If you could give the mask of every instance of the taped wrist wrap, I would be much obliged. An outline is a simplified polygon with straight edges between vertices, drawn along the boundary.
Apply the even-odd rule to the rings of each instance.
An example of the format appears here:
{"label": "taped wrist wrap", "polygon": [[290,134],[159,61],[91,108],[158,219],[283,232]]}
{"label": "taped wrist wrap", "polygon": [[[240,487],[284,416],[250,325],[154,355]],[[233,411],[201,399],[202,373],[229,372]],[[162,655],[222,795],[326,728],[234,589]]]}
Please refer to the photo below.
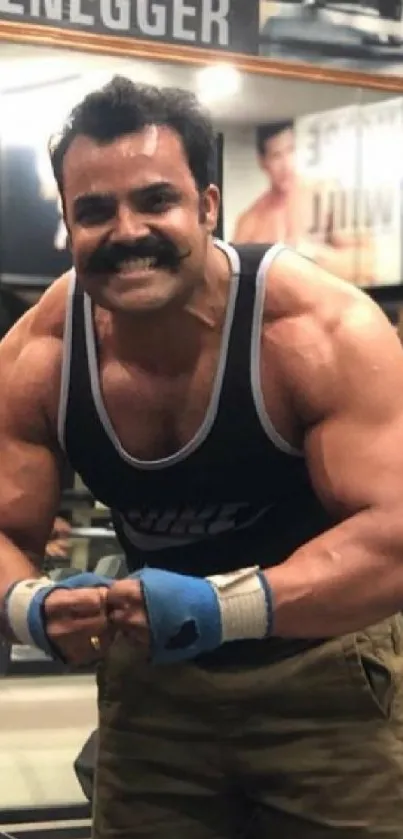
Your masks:
{"label": "taped wrist wrap", "polygon": [[272,623],[273,604],[270,586],[259,566],[255,566],[230,573],[221,575],[216,575],[206,578],[213,587],[217,596],[221,617],[222,643],[243,639],[261,639],[266,637],[271,633]]}
{"label": "taped wrist wrap", "polygon": [[61,658],[48,636],[44,606],[47,596],[56,589],[71,590],[90,588],[107,587],[111,584],[111,580],[90,572],[84,572],[61,581],[53,581],[46,577],[18,581],[9,588],[4,601],[3,609],[6,620],[14,635],[20,643],[37,647],[53,658]]}
{"label": "taped wrist wrap", "polygon": [[4,600],[3,610],[8,624],[18,642],[25,645],[33,646],[37,646],[37,642],[33,637],[30,630],[29,621],[30,606],[36,594],[45,589],[49,590],[54,587],[53,581],[45,576],[41,578],[27,579],[13,584],[9,589]]}

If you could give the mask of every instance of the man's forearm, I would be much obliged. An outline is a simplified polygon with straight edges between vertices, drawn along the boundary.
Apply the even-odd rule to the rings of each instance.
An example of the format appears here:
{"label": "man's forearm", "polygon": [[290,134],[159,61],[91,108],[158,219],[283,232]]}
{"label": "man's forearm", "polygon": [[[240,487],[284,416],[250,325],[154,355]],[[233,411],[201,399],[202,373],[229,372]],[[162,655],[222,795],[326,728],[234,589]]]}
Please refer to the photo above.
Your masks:
{"label": "man's forearm", "polygon": [[403,609],[403,510],[366,510],[343,522],[302,547],[282,564],[264,572],[273,592],[274,608],[273,634],[283,637],[320,638],[336,636],[363,629]]}

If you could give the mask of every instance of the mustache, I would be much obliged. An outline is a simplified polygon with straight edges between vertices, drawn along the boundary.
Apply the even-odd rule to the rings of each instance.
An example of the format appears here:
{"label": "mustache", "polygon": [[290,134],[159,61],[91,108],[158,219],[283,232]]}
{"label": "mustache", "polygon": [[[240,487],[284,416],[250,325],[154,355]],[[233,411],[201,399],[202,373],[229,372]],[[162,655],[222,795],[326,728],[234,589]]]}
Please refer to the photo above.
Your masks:
{"label": "mustache", "polygon": [[155,259],[156,267],[165,268],[171,271],[176,271],[180,268],[181,262],[190,255],[191,249],[182,253],[175,243],[170,240],[161,237],[149,236],[140,240],[106,244],[101,245],[88,259],[86,265],[86,270],[91,273],[96,274],[112,273],[118,270],[121,263],[128,260],[143,259]]}

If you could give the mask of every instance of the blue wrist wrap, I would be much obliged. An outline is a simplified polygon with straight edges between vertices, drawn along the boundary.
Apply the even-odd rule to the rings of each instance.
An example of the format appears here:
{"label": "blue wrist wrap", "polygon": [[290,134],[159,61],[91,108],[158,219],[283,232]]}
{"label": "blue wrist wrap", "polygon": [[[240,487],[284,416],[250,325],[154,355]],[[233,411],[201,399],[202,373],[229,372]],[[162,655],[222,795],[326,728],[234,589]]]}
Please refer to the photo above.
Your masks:
{"label": "blue wrist wrap", "polygon": [[35,593],[29,605],[27,620],[29,631],[36,646],[55,659],[59,658],[57,651],[50,641],[46,631],[46,624],[44,606],[45,601],[48,595],[58,589],[71,590],[85,588],[89,588],[110,586],[111,580],[92,573],[83,573],[65,579],[54,585],[50,585],[41,589]]}
{"label": "blue wrist wrap", "polygon": [[148,615],[151,637],[151,661],[156,664],[167,664],[193,658],[200,654],[217,648],[221,643],[222,636],[220,611],[217,596],[212,585],[204,579],[187,576],[152,568],[146,568],[131,576],[140,579]]}

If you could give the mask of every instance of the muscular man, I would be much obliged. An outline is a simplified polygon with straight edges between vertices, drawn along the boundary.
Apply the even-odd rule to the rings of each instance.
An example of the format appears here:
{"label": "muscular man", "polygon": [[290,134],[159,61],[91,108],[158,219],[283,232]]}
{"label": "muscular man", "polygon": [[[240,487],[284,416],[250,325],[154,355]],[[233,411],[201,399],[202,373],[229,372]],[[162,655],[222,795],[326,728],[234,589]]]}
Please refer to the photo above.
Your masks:
{"label": "muscular man", "polygon": [[338,229],[331,212],[326,214],[323,230],[312,232],[311,226],[314,220],[315,191],[323,198],[326,189],[331,190],[335,186],[322,182],[316,185],[305,183],[296,172],[294,127],[291,121],[266,124],[258,127],[256,136],[258,160],[260,166],[269,179],[269,188],[238,218],[233,239],[234,244],[251,243],[265,243],[269,241],[281,241],[292,246],[300,253],[312,259],[327,270],[336,274],[342,278],[360,285],[372,285],[376,278],[376,263],[373,239],[367,232],[358,230],[353,232]]}
{"label": "muscular man", "polygon": [[[283,246],[236,248],[212,239],[220,197],[210,178],[215,136],[208,118],[187,92],[141,87],[119,77],[78,104],[52,154],[76,270],[57,281],[0,345],[0,369],[6,398],[0,402],[0,580],[4,631],[77,665],[98,657],[100,731],[93,835],[98,839],[149,837],[156,839],[224,839],[277,836],[324,839],[396,839],[403,836],[403,632],[400,611],[403,600],[403,353],[397,335],[377,306],[361,292]],[[58,504],[60,468],[67,457],[96,497],[111,507],[131,574],[117,583],[86,573],[53,587],[28,557],[42,553]]]}

